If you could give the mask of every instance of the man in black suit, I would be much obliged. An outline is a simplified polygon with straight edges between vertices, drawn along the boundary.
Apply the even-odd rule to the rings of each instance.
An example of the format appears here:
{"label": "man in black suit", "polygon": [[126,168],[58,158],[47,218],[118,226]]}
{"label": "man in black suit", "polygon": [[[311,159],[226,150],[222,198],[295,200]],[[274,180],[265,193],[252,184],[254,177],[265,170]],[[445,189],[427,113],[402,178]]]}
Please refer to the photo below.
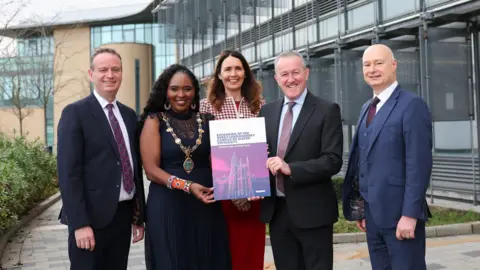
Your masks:
{"label": "man in black suit", "polygon": [[339,106],[315,96],[306,89],[309,72],[302,57],[299,53],[291,51],[279,55],[275,61],[275,78],[284,94],[283,98],[262,106],[259,117],[265,117],[267,138],[270,156],[266,163],[271,173],[270,177],[272,196],[264,199],[261,205],[261,220],[269,224],[271,241],[276,268],[280,270],[324,270],[333,268],[333,225],[338,219],[337,199],[334,190],[331,177],[339,172],[342,165],[343,133]]}
{"label": "man in black suit", "polygon": [[133,243],[142,240],[144,233],[143,222],[145,199],[138,153],[138,141],[136,135],[136,126],[137,118],[134,111],[116,100],[116,96],[122,80],[122,64],[120,55],[113,49],[103,48],[98,50],[92,55],[89,76],[95,88],[93,93],[87,97],[65,107],[58,125],[58,145],[57,162],[59,183],[63,205],[60,215],[62,223],[68,225],[69,231],[68,247],[71,269],[86,270],[109,269],[116,270],[127,269],[131,235],[133,230]]}

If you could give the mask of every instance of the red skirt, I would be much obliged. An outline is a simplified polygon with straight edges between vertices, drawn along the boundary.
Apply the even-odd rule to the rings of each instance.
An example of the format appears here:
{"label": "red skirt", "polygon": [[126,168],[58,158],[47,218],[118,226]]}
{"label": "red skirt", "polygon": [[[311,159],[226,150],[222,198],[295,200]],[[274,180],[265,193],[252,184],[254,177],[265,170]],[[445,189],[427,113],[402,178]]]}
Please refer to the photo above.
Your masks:
{"label": "red skirt", "polygon": [[222,206],[227,225],[230,247],[230,251],[232,259],[232,270],[264,270],[264,259],[266,232],[266,225],[259,220],[260,212],[260,201],[251,202],[251,208],[245,212],[238,210],[231,201],[222,201]]}

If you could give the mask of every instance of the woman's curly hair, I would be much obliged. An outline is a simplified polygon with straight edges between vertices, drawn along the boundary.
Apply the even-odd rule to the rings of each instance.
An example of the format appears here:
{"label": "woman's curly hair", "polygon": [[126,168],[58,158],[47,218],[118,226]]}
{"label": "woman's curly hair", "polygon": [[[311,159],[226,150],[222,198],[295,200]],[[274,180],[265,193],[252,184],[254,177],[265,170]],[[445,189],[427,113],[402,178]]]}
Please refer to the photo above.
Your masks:
{"label": "woman's curly hair", "polygon": [[166,68],[154,83],[153,87],[146,105],[140,117],[139,124],[139,133],[142,130],[145,119],[150,115],[154,115],[165,111],[165,105],[168,103],[167,94],[168,87],[172,78],[176,73],[181,72],[187,75],[190,79],[195,90],[195,95],[192,103],[195,104],[195,109],[192,110],[198,113],[200,105],[200,88],[198,80],[194,74],[186,67],[182,65],[177,64],[173,64]]}
{"label": "woman's curly hair", "polygon": [[225,88],[223,82],[219,79],[219,75],[221,72],[222,65],[225,59],[230,56],[237,58],[241,61],[245,73],[245,77],[241,87],[241,96],[247,100],[251,112],[255,114],[259,112],[262,100],[262,88],[256,80],[254,75],[250,68],[248,63],[245,58],[240,52],[233,50],[224,50],[220,55],[219,59],[216,65],[214,74],[209,84],[207,92],[207,99],[217,111],[221,111],[222,106],[226,97]]}

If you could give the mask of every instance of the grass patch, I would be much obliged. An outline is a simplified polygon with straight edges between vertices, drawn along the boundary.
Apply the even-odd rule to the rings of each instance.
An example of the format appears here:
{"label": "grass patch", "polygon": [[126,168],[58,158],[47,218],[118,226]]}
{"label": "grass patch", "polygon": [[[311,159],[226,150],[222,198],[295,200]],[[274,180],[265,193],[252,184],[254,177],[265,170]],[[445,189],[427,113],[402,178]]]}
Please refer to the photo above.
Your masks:
{"label": "grass patch", "polygon": [[454,210],[446,208],[436,207],[430,207],[432,214],[432,218],[427,222],[427,226],[443,225],[459,223],[465,223],[472,222],[480,220],[480,214],[472,211],[466,211]]}
{"label": "grass patch", "polygon": [[[472,211],[462,211],[439,207],[432,207],[431,205],[430,209],[432,214],[432,218],[430,218],[426,225],[427,227],[431,226],[444,225],[459,223],[465,223],[477,221],[480,221],[480,214]],[[361,232],[356,226],[356,222],[347,221],[343,216],[343,212],[341,203],[339,203],[339,220],[334,225],[334,233],[346,233]],[[332,179],[333,186],[335,190],[336,196],[339,202],[341,202],[342,194],[342,185],[343,179],[338,177]],[[269,233],[268,226],[267,227],[267,234]]]}
{"label": "grass patch", "polygon": [[[432,218],[430,218],[426,225],[431,226],[443,225],[459,223],[465,223],[479,221],[480,219],[480,214],[472,211],[464,211],[448,209],[449,208],[433,207],[431,205],[430,209],[432,213]],[[348,233],[361,232],[356,226],[355,222],[347,221],[343,216],[342,207],[339,203],[339,220],[334,226],[334,233]],[[267,234],[269,233],[269,229],[267,225]]]}
{"label": "grass patch", "polygon": [[[433,207],[431,205],[430,209],[432,214],[432,218],[430,218],[426,225],[427,227],[430,226],[443,225],[459,223],[464,223],[478,221],[480,220],[480,214],[472,211],[464,211],[448,209],[449,208]],[[346,221],[343,215],[341,204],[339,206],[339,220],[334,226],[334,233],[342,233],[361,232],[356,226],[355,222]]]}

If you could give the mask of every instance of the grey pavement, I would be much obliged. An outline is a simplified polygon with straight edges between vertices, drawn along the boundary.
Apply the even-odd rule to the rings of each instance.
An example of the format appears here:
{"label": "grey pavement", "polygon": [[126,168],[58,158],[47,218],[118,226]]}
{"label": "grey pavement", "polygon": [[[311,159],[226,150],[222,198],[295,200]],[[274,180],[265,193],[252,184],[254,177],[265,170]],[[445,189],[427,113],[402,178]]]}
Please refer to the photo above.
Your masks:
{"label": "grey pavement", "polygon": [[[0,269],[7,270],[21,269],[26,270],[43,270],[47,269],[58,270],[64,270],[69,269],[69,264],[67,246],[67,227],[60,224],[57,218],[61,207],[61,200],[52,206],[22,229],[13,237],[3,253],[0,263]],[[470,235],[427,239],[427,253],[426,258],[429,270],[459,270],[480,269],[480,234],[478,235]],[[356,244],[335,244],[334,269],[339,270],[352,270],[371,269],[366,243]],[[128,270],[145,269],[144,248],[144,241],[131,245]],[[480,211],[480,207],[474,207],[470,205],[439,200],[435,200],[435,205],[446,206],[459,209]],[[275,270],[271,246],[266,246],[265,257],[265,269]],[[145,188],[148,190],[148,183]]]}
{"label": "grey pavement", "polygon": [[[28,270],[60,269],[64,270],[69,268],[67,248],[67,227],[58,223],[57,217],[62,203],[58,202],[21,230],[20,230],[7,246],[1,259],[1,266],[5,270],[21,269]],[[460,269],[464,270],[471,269],[480,269],[480,235],[455,236],[454,237],[434,238],[427,240],[427,261],[429,270],[443,269],[447,270]],[[335,264],[334,269],[342,270],[371,269],[368,257],[368,253],[365,242],[357,244],[341,244],[335,245]],[[143,242],[132,245],[128,269],[145,269]],[[265,256],[265,269],[274,269],[271,248],[267,245]]]}

